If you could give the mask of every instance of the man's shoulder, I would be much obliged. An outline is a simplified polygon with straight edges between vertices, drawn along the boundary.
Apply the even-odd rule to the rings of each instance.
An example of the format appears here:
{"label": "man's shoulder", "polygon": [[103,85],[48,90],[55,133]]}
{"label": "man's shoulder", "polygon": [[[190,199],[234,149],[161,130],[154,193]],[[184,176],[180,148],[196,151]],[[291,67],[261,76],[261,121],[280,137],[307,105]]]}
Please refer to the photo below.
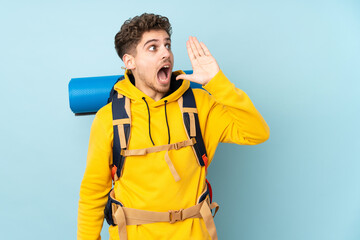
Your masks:
{"label": "man's shoulder", "polygon": [[211,108],[212,103],[213,105],[213,100],[211,95],[205,89],[199,88],[192,88],[197,108],[199,113],[201,113],[208,112]]}
{"label": "man's shoulder", "polygon": [[192,89],[196,102],[198,102],[202,103],[204,101],[208,101],[211,97],[211,96],[205,89],[199,88],[192,88]]}
{"label": "man's shoulder", "polygon": [[205,89],[201,88],[192,88],[192,90],[195,96],[197,95],[202,96],[209,96],[209,94]]}
{"label": "man's shoulder", "polygon": [[110,103],[112,102],[108,103],[104,106],[99,109],[96,114],[95,119],[96,119],[101,122],[105,123],[112,122],[112,103]]}

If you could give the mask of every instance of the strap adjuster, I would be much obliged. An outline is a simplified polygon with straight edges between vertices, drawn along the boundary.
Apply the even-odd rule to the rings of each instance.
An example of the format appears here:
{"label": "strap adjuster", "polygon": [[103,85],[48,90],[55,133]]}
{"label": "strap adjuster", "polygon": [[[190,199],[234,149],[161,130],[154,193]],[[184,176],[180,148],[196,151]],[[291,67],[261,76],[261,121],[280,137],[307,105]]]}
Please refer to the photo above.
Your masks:
{"label": "strap adjuster", "polygon": [[183,219],[183,213],[182,215],[183,209],[179,209],[181,210],[169,210],[169,223],[173,224],[174,223],[178,221],[182,221]]}
{"label": "strap adjuster", "polygon": [[174,149],[177,150],[183,147],[184,147],[184,142],[178,142],[174,144]]}

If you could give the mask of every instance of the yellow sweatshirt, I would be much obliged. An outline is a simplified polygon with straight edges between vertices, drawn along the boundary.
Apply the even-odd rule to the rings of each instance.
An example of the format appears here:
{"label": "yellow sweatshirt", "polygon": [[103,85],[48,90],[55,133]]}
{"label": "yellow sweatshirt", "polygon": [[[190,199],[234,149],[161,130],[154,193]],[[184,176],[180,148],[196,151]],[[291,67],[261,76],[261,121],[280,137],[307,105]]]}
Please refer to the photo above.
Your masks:
{"label": "yellow sweatshirt", "polygon": [[[206,174],[204,168],[199,167],[191,146],[169,151],[170,158],[181,179],[176,183],[164,159],[165,151],[153,153],[143,156],[131,156],[127,157],[124,164],[122,176],[114,184],[115,198],[123,203],[125,207],[162,212],[170,210],[184,209],[196,205],[198,199],[204,188]],[[267,140],[269,136],[269,128],[266,123],[249,98],[243,91],[237,88],[220,72],[204,87],[209,93],[201,89],[193,89],[197,107],[200,126],[209,161],[212,161],[218,142],[224,142],[248,145],[258,144]],[[113,133],[111,102],[98,111],[92,125],[91,129],[86,169],[81,185],[78,215],[78,231],[77,235],[79,240],[96,240],[101,239],[100,234],[104,218],[104,207],[107,201],[107,195],[112,186],[111,174]],[[141,149],[153,146],[149,134],[149,122],[147,106],[142,98],[144,97],[149,106],[151,135],[155,146],[168,144],[168,133],[165,116],[164,101],[167,100],[166,107],[171,143],[183,141],[187,139],[186,131],[183,126],[182,115],[177,100],[190,87],[190,81],[184,80],[179,88],[169,95],[158,101],[153,100],[138,89],[130,81],[126,73],[125,80],[119,82],[114,86],[118,92],[131,99],[131,134],[128,149]],[[211,239],[201,218],[191,218],[172,224],[163,222],[140,225],[133,225],[127,226],[128,240],[191,239]],[[117,226],[109,226],[110,239],[119,239]],[[183,72],[179,71],[172,74],[176,75]]]}

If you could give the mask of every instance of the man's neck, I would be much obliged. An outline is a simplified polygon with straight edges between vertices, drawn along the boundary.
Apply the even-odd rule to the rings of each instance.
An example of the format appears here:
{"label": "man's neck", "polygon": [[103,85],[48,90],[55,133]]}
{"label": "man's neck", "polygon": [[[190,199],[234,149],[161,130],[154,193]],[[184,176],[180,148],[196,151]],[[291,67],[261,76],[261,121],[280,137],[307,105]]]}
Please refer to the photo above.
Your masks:
{"label": "man's neck", "polygon": [[161,100],[165,95],[167,93],[164,93],[158,92],[150,88],[143,85],[141,81],[136,81],[135,79],[135,87],[137,88],[145,94],[154,100],[157,101]]}

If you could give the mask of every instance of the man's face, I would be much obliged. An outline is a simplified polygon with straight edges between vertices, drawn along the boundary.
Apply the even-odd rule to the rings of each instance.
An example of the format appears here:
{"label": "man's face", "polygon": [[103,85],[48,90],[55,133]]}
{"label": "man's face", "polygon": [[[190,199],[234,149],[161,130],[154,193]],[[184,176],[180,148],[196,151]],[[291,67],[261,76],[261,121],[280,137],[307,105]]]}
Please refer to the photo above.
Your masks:
{"label": "man's face", "polygon": [[163,30],[152,30],[144,33],[141,40],[136,48],[136,54],[134,58],[134,68],[132,69],[135,79],[136,87],[151,97],[156,95],[161,97],[166,94],[169,90],[172,70],[174,61],[173,54],[171,50],[171,40],[168,34]]}

